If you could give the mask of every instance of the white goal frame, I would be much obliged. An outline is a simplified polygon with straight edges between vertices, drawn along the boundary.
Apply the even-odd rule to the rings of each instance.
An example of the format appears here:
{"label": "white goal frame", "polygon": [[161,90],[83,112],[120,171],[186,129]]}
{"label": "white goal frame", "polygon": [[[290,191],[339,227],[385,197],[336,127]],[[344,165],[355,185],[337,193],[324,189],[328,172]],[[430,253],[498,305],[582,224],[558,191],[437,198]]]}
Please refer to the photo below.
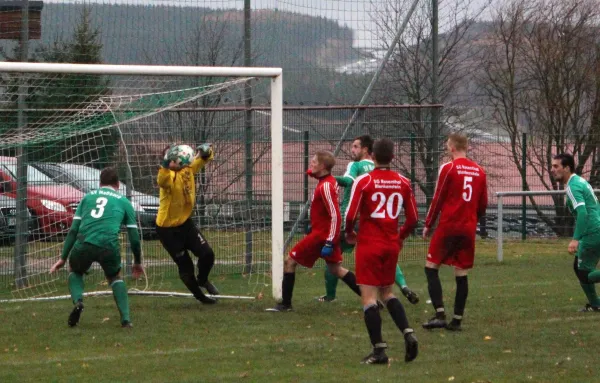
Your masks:
{"label": "white goal frame", "polygon": [[283,255],[284,251],[283,218],[284,205],[283,200],[283,136],[282,132],[283,122],[283,81],[281,68],[251,67],[218,67],[126,65],[82,64],[50,63],[7,62],[0,62],[0,72],[27,73],[95,74],[104,75],[191,76],[240,77],[271,78],[271,97],[270,101],[271,111],[271,153],[272,157],[271,166],[271,185],[272,189],[271,210],[271,218],[272,230],[271,234],[272,248],[271,262],[272,288],[273,297],[278,300],[282,298],[281,285],[283,277]]}
{"label": "white goal frame", "polygon": [[[497,200],[497,258],[498,262],[502,262],[503,260],[503,197],[518,197],[541,196],[562,195],[566,194],[566,190],[546,190],[544,191],[520,191],[500,192],[496,192]],[[595,189],[594,192],[599,195],[600,190]]]}

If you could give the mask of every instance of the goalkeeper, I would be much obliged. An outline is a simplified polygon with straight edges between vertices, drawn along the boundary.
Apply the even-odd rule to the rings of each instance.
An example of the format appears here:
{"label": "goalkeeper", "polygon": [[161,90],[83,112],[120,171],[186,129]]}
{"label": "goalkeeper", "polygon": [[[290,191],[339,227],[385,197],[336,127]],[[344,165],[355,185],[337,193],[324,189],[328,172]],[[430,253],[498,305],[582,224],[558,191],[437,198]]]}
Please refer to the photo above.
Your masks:
{"label": "goalkeeper", "polygon": [[87,273],[93,262],[98,262],[102,268],[113,293],[120,314],[122,327],[133,327],[130,318],[127,289],[125,283],[120,275],[121,265],[119,234],[122,224],[126,225],[129,239],[134,256],[133,277],[137,278],[144,272],[141,263],[141,248],[134,210],[127,198],[117,192],[119,188],[119,180],[117,172],[114,168],[104,168],[100,175],[100,188],[85,195],[77,207],[71,228],[66,238],[60,260],[51,267],[50,274],[62,268],[69,258],[70,273],[68,279],[68,285],[73,302],[75,306],[68,318],[68,324],[71,328],[77,325],[84,307],[83,302],[84,283],[83,275]]}
{"label": "goalkeeper", "polygon": [[573,237],[568,246],[568,252],[575,255],[574,260],[574,271],[589,302],[579,311],[586,312],[600,312],[600,299],[597,294],[595,284],[600,282],[600,270],[595,269],[600,259],[600,206],[591,186],[587,181],[575,173],[575,164],[573,155],[564,153],[553,156],[551,174],[555,180],[566,185],[567,207],[575,217],[575,227]]}
{"label": "goalkeeper", "polygon": [[[373,170],[375,166],[371,157],[374,143],[373,139],[368,135],[362,135],[354,139],[351,149],[351,155],[352,161],[348,164],[347,169],[344,175],[335,177],[338,184],[344,187],[344,193],[341,205],[341,211],[342,217],[345,217],[347,209],[351,196],[352,186],[356,178]],[[325,282],[326,294],[317,299],[322,302],[330,302],[335,300],[338,281],[338,278],[334,275],[326,267],[325,272]],[[413,304],[419,303],[418,295],[407,286],[405,278],[399,265],[396,265],[396,271],[395,282],[399,287],[406,298]],[[345,241],[345,237],[341,235],[341,248],[343,253],[350,252],[354,249],[354,245],[349,244]]]}
{"label": "goalkeeper", "polygon": [[[188,289],[197,300],[205,304],[212,304],[217,303],[215,299],[204,294],[200,287],[205,288],[209,294],[218,296],[219,292],[208,279],[209,274],[213,266],[215,257],[213,250],[191,219],[192,210],[195,203],[195,184],[194,175],[214,158],[214,153],[209,144],[204,144],[197,148],[197,153],[190,165],[180,168],[175,161],[178,154],[173,147],[165,149],[162,165],[158,172],[157,182],[160,188],[160,200],[158,214],[156,220],[157,234],[163,246],[177,265],[180,278]],[[194,264],[188,253],[189,249],[197,258],[198,277],[194,275]]]}

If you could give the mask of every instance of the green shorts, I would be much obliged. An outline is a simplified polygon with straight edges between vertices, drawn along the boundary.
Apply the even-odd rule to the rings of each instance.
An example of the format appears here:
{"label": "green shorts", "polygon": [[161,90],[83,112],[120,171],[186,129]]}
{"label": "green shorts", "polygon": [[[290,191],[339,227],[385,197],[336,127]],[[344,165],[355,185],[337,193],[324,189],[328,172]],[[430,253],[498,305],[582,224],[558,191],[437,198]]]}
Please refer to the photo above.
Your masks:
{"label": "green shorts", "polygon": [[591,271],[595,270],[600,260],[600,234],[596,234],[594,235],[590,235],[585,237],[580,240],[577,252],[578,262],[578,269],[583,270]]}
{"label": "green shorts", "polygon": [[115,277],[121,270],[121,258],[119,249],[117,247],[111,248],[104,248],[88,243],[84,243],[77,241],[71,251],[69,258],[69,264],[73,272],[83,274],[87,272],[94,262],[98,262],[102,268],[106,277],[111,278]]}

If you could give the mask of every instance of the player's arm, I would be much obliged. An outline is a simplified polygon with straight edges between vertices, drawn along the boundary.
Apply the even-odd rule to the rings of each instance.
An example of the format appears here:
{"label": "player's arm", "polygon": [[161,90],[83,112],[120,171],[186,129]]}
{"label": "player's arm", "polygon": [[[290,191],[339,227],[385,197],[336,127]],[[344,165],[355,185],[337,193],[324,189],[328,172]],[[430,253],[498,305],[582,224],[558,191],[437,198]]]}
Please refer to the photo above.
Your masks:
{"label": "player's arm", "polygon": [[169,169],[171,161],[167,158],[167,154],[171,147],[170,145],[163,150],[161,164],[158,173],[157,179],[157,183],[160,188],[166,189],[170,189],[173,185],[173,181],[172,177],[171,170]]}
{"label": "player's arm", "polygon": [[355,222],[360,208],[360,204],[365,186],[368,184],[368,176],[361,178],[358,182],[353,183],[351,192],[350,199],[346,212],[345,219],[345,230],[347,234],[352,234],[354,230]]}
{"label": "player's arm", "polygon": [[346,172],[341,176],[335,176],[336,181],[340,186],[347,187],[351,187],[358,176],[358,162],[350,162],[347,167]]}
{"label": "player's arm", "polygon": [[478,220],[485,215],[488,203],[488,198],[487,179],[485,173],[482,173],[483,181],[483,186],[480,197],[479,202],[477,213]]}
{"label": "player's arm", "polygon": [[399,235],[400,241],[402,241],[408,237],[412,231],[416,228],[418,221],[418,213],[415,198],[412,189],[408,183],[407,185],[407,196],[403,200],[403,207],[405,215],[405,221],[400,230]]}
{"label": "player's arm", "polygon": [[141,245],[137,222],[135,213],[132,205],[130,201],[125,199],[121,201],[123,201],[125,214],[123,219],[123,223],[126,227],[128,235],[128,237],[134,257],[134,263],[139,265],[141,262]]}
{"label": "player's arm", "polygon": [[81,200],[78,206],[74,215],[71,227],[65,239],[62,250],[60,260],[55,263],[50,270],[50,274],[58,270],[63,267],[76,241],[79,230],[81,223],[84,200]]}
{"label": "player's arm", "polygon": [[193,172],[196,173],[203,168],[206,164],[214,159],[214,151],[210,144],[202,144],[197,148],[197,152],[196,156],[194,160],[190,166]]}
{"label": "player's arm", "polygon": [[573,240],[579,241],[584,233],[588,214],[582,190],[579,188],[572,189],[569,185],[566,190],[566,193],[571,202],[576,213],[575,229],[574,231]]}
{"label": "player's arm", "polygon": [[438,178],[435,189],[434,196],[429,209],[425,222],[425,228],[428,229],[435,224],[436,221],[444,203],[448,190],[448,181],[450,170],[452,166],[451,162],[442,166],[439,171]]}
{"label": "player's arm", "polygon": [[324,182],[321,191],[321,197],[323,201],[328,213],[330,217],[330,229],[327,236],[326,241],[334,241],[337,232],[340,224],[341,219],[336,208],[338,205],[337,195],[333,187],[330,182]]}

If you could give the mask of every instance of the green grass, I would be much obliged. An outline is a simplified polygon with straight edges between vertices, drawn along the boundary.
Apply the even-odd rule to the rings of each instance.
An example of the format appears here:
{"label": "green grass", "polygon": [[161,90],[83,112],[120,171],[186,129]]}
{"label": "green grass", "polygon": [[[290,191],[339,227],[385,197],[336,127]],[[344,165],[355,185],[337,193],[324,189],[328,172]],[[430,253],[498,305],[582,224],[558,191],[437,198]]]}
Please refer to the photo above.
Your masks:
{"label": "green grass", "polygon": [[[572,270],[572,258],[565,253],[567,242],[536,242],[505,244],[505,260],[501,265],[495,261],[495,245],[489,242],[480,242],[475,268],[469,276],[470,289],[463,332],[425,331],[419,325],[433,314],[426,302],[427,294],[422,262],[402,263],[408,282],[421,296],[422,302],[414,307],[401,298],[420,342],[420,356],[410,364],[403,363],[403,340],[386,312],[382,313],[385,340],[389,343],[390,366],[362,366],[358,361],[370,351],[359,300],[341,283],[338,301],[330,304],[316,303],[313,298],[322,293],[322,269],[304,270],[299,273],[294,294],[294,313],[265,313],[264,309],[274,304],[265,288],[265,299],[249,302],[223,300],[214,306],[202,306],[191,299],[131,297],[131,308],[135,329],[125,330],[118,327],[118,315],[112,298],[89,298],[79,327],[70,330],[65,323],[72,305],[67,301],[1,304],[0,310],[0,382],[53,381],[96,382],[212,382],[235,381],[264,382],[389,382],[589,382],[597,380],[595,347],[597,343],[600,314],[575,312],[586,302]],[[447,308],[451,311],[454,298],[454,283],[451,269],[444,268],[441,273]],[[248,282],[238,277],[221,277],[219,283],[223,291],[239,289]]]}

